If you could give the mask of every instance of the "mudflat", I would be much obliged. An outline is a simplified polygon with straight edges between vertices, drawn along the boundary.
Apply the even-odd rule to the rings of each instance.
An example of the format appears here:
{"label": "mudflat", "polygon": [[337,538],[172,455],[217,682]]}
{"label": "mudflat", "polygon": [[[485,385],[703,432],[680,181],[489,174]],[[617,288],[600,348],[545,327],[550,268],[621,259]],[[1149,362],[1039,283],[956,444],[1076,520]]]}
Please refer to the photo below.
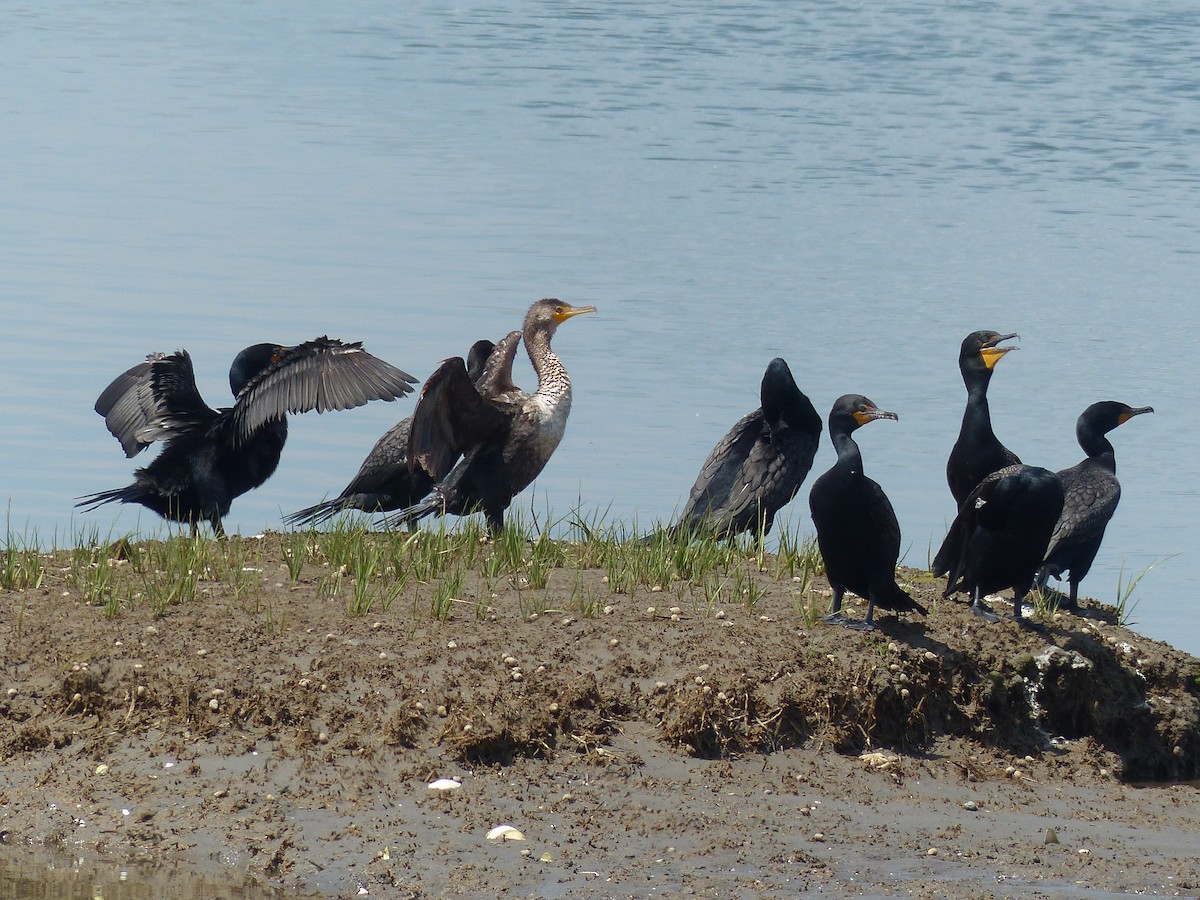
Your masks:
{"label": "mudflat", "polygon": [[[41,555],[10,550],[0,600],[0,841],[247,873],[266,886],[333,897],[792,897],[807,891],[832,896],[1013,897],[1200,894],[1200,791],[1185,782],[1200,777],[1200,661],[1116,623],[1117,610],[1091,600],[1080,617],[1042,607],[1031,611],[1044,630],[983,622],[922,571],[901,569],[901,582],[931,611],[927,617],[878,614],[876,631],[856,631],[821,622],[829,591],[818,569],[745,545],[705,571],[683,558],[648,563],[653,548],[545,541],[448,543],[426,561],[409,535],[358,535],[358,550],[315,535],[269,534],[226,541],[121,541]],[[861,619],[865,604],[850,596],[847,612]]]}

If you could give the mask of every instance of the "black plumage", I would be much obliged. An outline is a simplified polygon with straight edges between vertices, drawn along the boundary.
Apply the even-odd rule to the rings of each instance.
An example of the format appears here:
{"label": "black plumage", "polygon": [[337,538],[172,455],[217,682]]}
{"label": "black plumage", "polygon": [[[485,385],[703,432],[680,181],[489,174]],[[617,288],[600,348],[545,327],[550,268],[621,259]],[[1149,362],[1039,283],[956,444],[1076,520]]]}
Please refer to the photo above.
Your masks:
{"label": "black plumage", "polygon": [[1015,334],[1002,334],[992,331],[976,331],[965,338],[960,346],[959,369],[968,394],[958,437],[948,458],[946,470],[947,480],[956,505],[960,504],[987,475],[1002,468],[1019,463],[1019,458],[998,440],[992,428],[987,391],[994,367],[1005,354],[1018,348],[998,346],[1000,342],[1019,336]]}
{"label": "black plumage", "polygon": [[742,417],[710,452],[691,490],[684,512],[672,532],[706,533],[723,538],[743,532],[770,532],[776,513],[793,499],[812,466],[822,430],[821,418],[808,398],[799,389],[785,360],[776,357],[769,363],[762,378],[760,390],[761,407]]}
{"label": "black plumage", "polygon": [[[895,581],[895,570],[899,557],[901,533],[893,507],[880,485],[864,474],[861,453],[851,435],[859,427],[877,419],[898,419],[895,413],[882,411],[864,396],[848,394],[836,400],[829,417],[829,433],[837,454],[837,463],[815,481],[810,491],[809,502],[819,547],[833,594],[830,614],[825,621],[867,630],[874,626],[874,611],[877,606],[899,612],[914,611],[926,614],[926,609],[906,593]],[[867,615],[862,623],[852,622],[841,615],[842,598],[847,589],[868,600]]]}
{"label": "black plumage", "polygon": [[1022,465],[1013,465],[988,475],[963,502],[943,545],[949,559],[947,586],[943,596],[965,591],[972,597],[972,612],[991,622],[999,620],[982,602],[983,596],[1011,587],[1014,593],[1014,619],[1023,623],[1022,602],[1031,587],[1046,550],[1051,534],[1063,507],[1063,487],[1058,475],[1044,468]]}
{"label": "black plumage", "polygon": [[[594,306],[577,307],[550,297],[534,303],[527,312],[521,333],[512,333],[497,346],[478,385],[470,380],[460,357],[444,361],[426,381],[415,409],[409,442],[409,467],[420,467],[434,479],[435,486],[430,496],[390,517],[389,523],[410,523],[432,514],[465,515],[482,510],[493,535],[503,528],[504,514],[515,496],[539,475],[563,437],[572,401],[571,380],[564,365],[551,348],[551,340],[559,324],[575,316],[596,311]],[[512,381],[512,360],[519,339],[523,341],[539,382],[533,393],[522,391]]]}
{"label": "black plumage", "polygon": [[265,482],[276,469],[287,437],[286,414],[354,408],[372,400],[391,400],[411,392],[415,378],[364,351],[361,345],[323,337],[291,347],[261,342],[240,352],[231,365],[228,379],[236,401],[231,408],[211,409],[197,390],[191,358],[184,349],[169,355],[157,353],[113,379],[94,406],[130,458],[158,440],[166,441],[163,451],[147,466],[136,470],[134,482],[126,487],[84,496],[77,505],[92,509],[107,502],[138,503],[168,519],[191,524],[194,534],[201,521],[209,521],[216,534],[223,535],[222,519],[228,512],[233,499]]}
{"label": "black plumage", "polygon": [[[434,480],[422,467],[410,468],[408,464],[409,437],[413,419],[411,415],[399,422],[381,436],[362,463],[356,475],[338,496],[298,511],[285,518],[286,524],[308,526],[320,524],[345,511],[385,512],[409,507],[424,498],[434,488]],[[496,345],[487,340],[479,340],[471,347],[466,359],[467,376],[473,382],[478,382],[483,374],[485,365]],[[511,368],[511,355],[508,361]]]}
{"label": "black plumage", "polygon": [[[968,395],[958,436],[947,461],[946,472],[947,480],[957,508],[985,477],[1003,468],[1020,463],[1020,458],[999,441],[992,428],[987,392],[994,366],[1005,354],[1018,348],[998,346],[1002,342],[1019,336],[1015,334],[1000,334],[994,331],[983,330],[970,333],[960,344],[959,369]],[[931,566],[931,572],[939,577],[949,571],[953,549],[944,543],[935,556]]]}
{"label": "black plumage", "polygon": [[1059,579],[1069,571],[1069,594],[1065,608],[1077,609],[1078,586],[1089,571],[1101,545],[1107,525],[1118,505],[1121,489],[1116,474],[1115,450],[1105,435],[1135,416],[1154,412],[1151,407],[1134,408],[1115,401],[1102,401],[1089,406],[1077,419],[1076,436],[1087,457],[1076,465],[1058,472],[1065,494],[1062,512],[1051,535],[1045,557],[1037,575],[1037,583],[1042,587],[1050,576]]}

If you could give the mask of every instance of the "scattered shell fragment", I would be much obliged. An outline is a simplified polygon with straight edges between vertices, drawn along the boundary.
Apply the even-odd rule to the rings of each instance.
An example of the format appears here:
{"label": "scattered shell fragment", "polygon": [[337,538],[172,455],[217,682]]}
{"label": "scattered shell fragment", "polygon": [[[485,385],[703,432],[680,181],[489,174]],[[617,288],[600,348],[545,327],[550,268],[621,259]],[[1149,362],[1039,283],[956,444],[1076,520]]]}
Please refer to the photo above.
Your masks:
{"label": "scattered shell fragment", "polygon": [[455,790],[462,786],[461,782],[451,778],[440,778],[428,784],[429,790],[442,791]]}
{"label": "scattered shell fragment", "polygon": [[1044,838],[1044,844],[1048,845],[1053,844],[1059,844],[1060,842],[1059,838],[1055,829],[1049,826],[1045,831]]}
{"label": "scattered shell fragment", "polygon": [[962,808],[968,811],[978,811],[978,806],[976,802],[972,800],[967,800],[962,804]]}
{"label": "scattered shell fragment", "polygon": [[504,824],[492,828],[487,834],[487,840],[503,840],[522,841],[526,839],[524,834],[513,826],[509,824]]}
{"label": "scattered shell fragment", "polygon": [[872,767],[878,769],[888,769],[899,761],[899,755],[889,753],[882,751],[869,751],[861,754],[859,759]]}
{"label": "scattered shell fragment", "polygon": [[110,770],[109,766],[105,764],[100,764],[95,767],[94,774],[98,776],[103,776],[107,774]]}

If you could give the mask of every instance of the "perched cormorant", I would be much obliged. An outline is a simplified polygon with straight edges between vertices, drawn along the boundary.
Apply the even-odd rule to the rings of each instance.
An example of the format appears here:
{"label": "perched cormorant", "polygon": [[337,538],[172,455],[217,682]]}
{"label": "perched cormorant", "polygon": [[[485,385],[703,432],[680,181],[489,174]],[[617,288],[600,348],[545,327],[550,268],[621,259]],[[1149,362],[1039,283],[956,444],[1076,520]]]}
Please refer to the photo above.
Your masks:
{"label": "perched cormorant", "polygon": [[[481,509],[493,534],[502,530],[504,514],[514,497],[537,477],[558,445],[564,432],[572,401],[571,382],[566,369],[551,348],[551,339],[559,324],[579,314],[595,312],[595,306],[576,307],[553,298],[536,301],[527,312],[521,334],[513,333],[498,345],[478,386],[471,381],[460,357],[445,360],[426,381],[413,414],[408,456],[410,468],[422,467],[436,482],[430,496],[390,517],[389,523],[413,522],[431,514],[466,515]],[[522,338],[539,381],[533,394],[520,390],[511,382],[511,367],[518,337]]]}
{"label": "perched cormorant", "polygon": [[[434,479],[422,468],[410,469],[407,456],[410,431],[413,419],[411,415],[396,424],[379,439],[361,465],[356,475],[337,497],[295,512],[285,518],[288,525],[312,526],[322,523],[347,510],[359,510],[365,512],[384,512],[409,507],[424,498],[434,487]],[[495,346],[490,340],[479,340],[471,347],[466,360],[467,375],[472,382],[478,382],[483,374],[485,365]]]}
{"label": "perched cormorant", "polygon": [[1065,494],[1062,512],[1054,529],[1042,564],[1037,574],[1037,584],[1042,587],[1050,576],[1059,579],[1069,570],[1069,597],[1064,607],[1071,610],[1077,609],[1078,585],[1088,573],[1099,549],[1108,523],[1116,509],[1120,496],[1120,486],[1116,476],[1115,450],[1105,435],[1136,415],[1154,412],[1151,407],[1134,408],[1115,401],[1102,401],[1089,406],[1077,419],[1076,436],[1087,457],[1076,465],[1058,472]]}
{"label": "perched cormorant", "polygon": [[231,366],[228,379],[235,398],[234,407],[215,410],[206,405],[196,387],[191,358],[185,349],[169,355],[154,353],[116,378],[102,393],[94,406],[130,458],[155,441],[166,440],[163,450],[147,467],[136,469],[134,482],[127,487],[84,496],[77,505],[91,509],[109,502],[138,503],[171,520],[190,524],[195,535],[200,521],[208,520],[217,536],[223,536],[222,518],[228,513],[233,499],[265,482],[277,467],[287,435],[286,413],[351,409],[372,400],[392,400],[411,392],[415,378],[366,352],[361,345],[323,337],[291,347],[261,342],[238,353]]}
{"label": "perched cormorant", "polygon": [[[949,486],[957,508],[986,476],[1000,469],[1020,463],[1019,457],[998,440],[992,429],[987,391],[994,366],[1006,353],[1019,348],[999,346],[1000,342],[1019,337],[1015,334],[1000,334],[993,331],[981,330],[969,334],[960,345],[959,368],[968,394],[958,437],[947,460],[946,473]],[[953,548],[943,543],[931,565],[931,572],[937,576],[946,575],[951,567]]]}
{"label": "perched cormorant", "polygon": [[[829,417],[829,433],[837,453],[837,463],[815,481],[810,492],[810,508],[827,577],[833,591],[831,611],[826,621],[862,630],[873,628],[875,606],[900,612],[915,611],[926,614],[926,609],[906,593],[894,580],[901,542],[900,528],[891,503],[880,486],[864,474],[860,450],[850,434],[858,428],[876,419],[899,419],[895,413],[882,411],[864,396],[848,394],[836,400]],[[842,598],[847,589],[868,600],[867,614],[863,623],[853,623],[841,615]]]}
{"label": "perched cormorant", "polygon": [[1018,348],[997,346],[1001,342],[1019,336],[1015,334],[1002,335],[992,331],[976,331],[965,338],[960,346],[959,367],[967,392],[967,400],[958,437],[948,458],[946,470],[947,480],[956,505],[960,504],[987,475],[1002,468],[1019,463],[1019,458],[996,438],[992,428],[987,397],[987,390],[994,366],[1007,353]]}
{"label": "perched cormorant", "polygon": [[1017,464],[1004,468],[987,476],[963,502],[943,544],[949,560],[946,598],[957,592],[968,592],[972,598],[972,612],[990,622],[999,620],[981,601],[984,596],[1009,587],[1014,591],[1014,618],[1023,625],[1022,600],[1030,589],[1063,506],[1063,487],[1057,474],[1043,468]]}
{"label": "perched cormorant", "polygon": [[822,421],[809,399],[799,389],[785,360],[776,357],[769,363],[760,386],[761,407],[741,418],[711,451],[694,484],[680,520],[671,531],[706,532],[720,538],[744,532],[770,532],[776,512],[793,499],[810,469],[819,443]]}

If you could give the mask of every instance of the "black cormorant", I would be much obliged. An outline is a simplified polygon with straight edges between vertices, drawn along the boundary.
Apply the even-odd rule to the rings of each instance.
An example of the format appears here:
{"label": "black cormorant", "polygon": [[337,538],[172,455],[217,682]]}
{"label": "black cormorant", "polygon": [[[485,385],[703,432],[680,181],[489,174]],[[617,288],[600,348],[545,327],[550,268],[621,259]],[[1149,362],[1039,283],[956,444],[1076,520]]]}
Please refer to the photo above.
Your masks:
{"label": "black cormorant", "polygon": [[1046,550],[1052,532],[1063,507],[1063,487],[1057,474],[1043,468],[1018,464],[1004,468],[987,476],[963,502],[943,544],[948,560],[948,579],[944,597],[963,591],[972,597],[972,612],[990,622],[999,620],[982,602],[983,596],[1011,587],[1014,593],[1014,618],[1023,625],[1022,602],[1031,587]]}
{"label": "black cormorant", "polygon": [[1018,348],[998,346],[1000,342],[1019,336],[1015,334],[1002,335],[993,331],[976,331],[965,338],[960,346],[959,367],[967,392],[967,400],[958,437],[948,458],[946,470],[947,480],[956,505],[960,504],[988,474],[1010,465],[1019,464],[1019,458],[996,438],[992,428],[987,397],[987,390],[994,366],[1006,353]]}
{"label": "black cormorant", "polygon": [[[815,481],[810,492],[810,508],[827,577],[833,592],[831,611],[826,621],[858,629],[871,629],[874,625],[875,606],[900,612],[915,611],[926,614],[926,609],[906,593],[894,580],[901,542],[900,528],[891,503],[880,486],[864,474],[860,450],[850,434],[862,425],[877,419],[898,419],[895,413],[882,411],[864,396],[847,394],[836,400],[829,417],[829,433],[837,453],[837,463]],[[841,615],[842,598],[847,589],[868,600],[867,615],[862,623],[851,622]]]}
{"label": "black cormorant", "polygon": [[[356,475],[337,497],[295,512],[285,518],[288,525],[313,526],[324,522],[345,511],[386,512],[411,506],[429,494],[435,484],[433,479],[423,468],[409,469],[407,453],[412,419],[411,415],[396,424],[379,439],[361,465]],[[483,376],[484,367],[495,346],[490,340],[479,340],[471,347],[466,360],[467,375],[473,383]]]}
{"label": "black cormorant", "polygon": [[[460,357],[444,361],[426,381],[414,412],[409,445],[409,467],[422,467],[436,482],[428,498],[391,516],[389,523],[413,522],[431,514],[466,515],[482,509],[492,534],[502,530],[504,514],[514,497],[539,475],[563,436],[572,401],[571,381],[566,369],[551,348],[551,339],[559,324],[579,314],[595,312],[595,306],[576,307],[553,298],[536,301],[528,310],[521,333],[513,333],[498,345],[478,386],[470,380]],[[522,338],[539,382],[533,394],[520,390],[511,382],[511,364],[518,337]]]}
{"label": "black cormorant", "polygon": [[680,520],[672,532],[708,533],[720,538],[748,531],[769,533],[776,513],[794,498],[811,467],[819,442],[823,422],[808,398],[798,389],[788,365],[782,358],[774,358],[767,367],[760,388],[761,407],[741,418],[711,451],[694,484]]}
{"label": "black cormorant", "polygon": [[1077,609],[1078,585],[1088,573],[1100,547],[1107,525],[1117,507],[1120,496],[1120,485],[1116,476],[1115,450],[1105,435],[1134,416],[1154,412],[1151,407],[1134,408],[1115,401],[1102,401],[1089,406],[1077,419],[1076,436],[1087,457],[1076,465],[1058,472],[1065,494],[1062,512],[1054,529],[1042,565],[1037,574],[1037,584],[1042,587],[1050,576],[1060,579],[1069,570],[1069,597],[1064,607],[1071,610]]}
{"label": "black cormorant", "polygon": [[[946,477],[957,508],[986,476],[997,470],[1020,463],[1020,459],[997,439],[992,429],[987,391],[994,366],[1007,353],[1018,348],[998,346],[1002,342],[1019,336],[1015,334],[1000,334],[994,331],[983,330],[970,333],[960,345],[959,368],[968,395],[958,436],[947,461]],[[931,572],[938,577],[949,571],[953,549],[943,543],[931,565]]]}
{"label": "black cormorant", "polygon": [[147,467],[136,469],[134,482],[126,487],[84,496],[77,505],[92,509],[107,502],[138,503],[170,520],[191,524],[194,535],[201,521],[208,521],[218,536],[224,535],[222,521],[233,499],[265,482],[276,469],[287,435],[286,413],[350,409],[372,400],[392,400],[412,391],[415,378],[364,351],[361,345],[323,337],[291,347],[261,342],[238,353],[228,374],[235,404],[216,411],[205,404],[196,387],[191,358],[184,349],[169,355],[156,353],[116,378],[100,396],[94,407],[130,458],[160,439],[166,442],[162,451]]}

